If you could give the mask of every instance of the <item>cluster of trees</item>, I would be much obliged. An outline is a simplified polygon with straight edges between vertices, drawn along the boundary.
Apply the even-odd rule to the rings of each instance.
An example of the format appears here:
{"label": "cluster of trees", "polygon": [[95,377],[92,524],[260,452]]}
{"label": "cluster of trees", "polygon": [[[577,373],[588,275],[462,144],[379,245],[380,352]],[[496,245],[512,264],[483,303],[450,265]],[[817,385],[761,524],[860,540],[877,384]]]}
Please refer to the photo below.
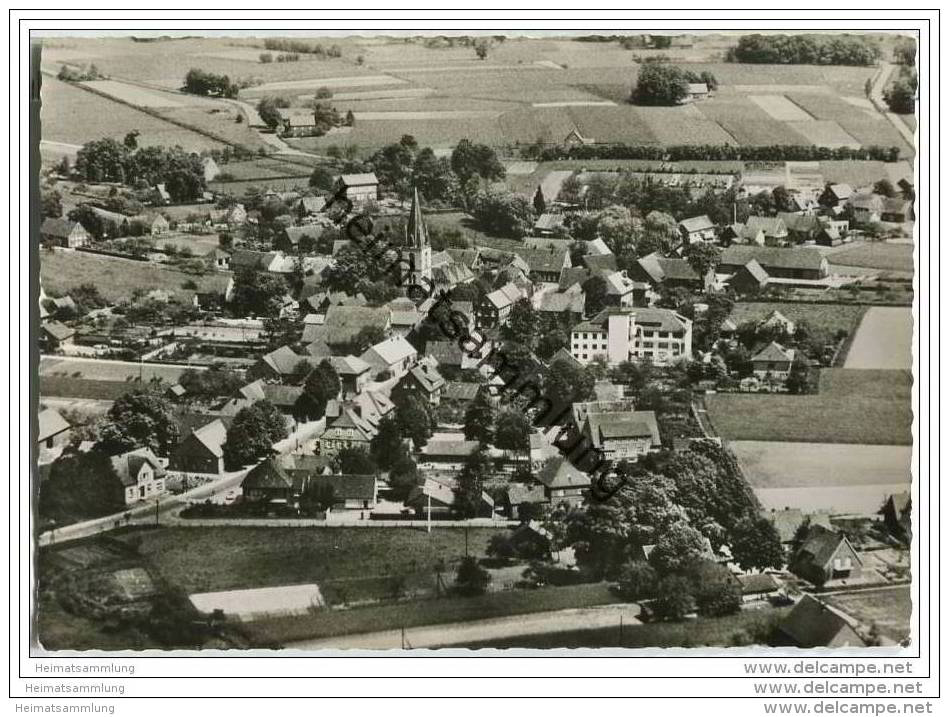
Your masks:
{"label": "cluster of trees", "polygon": [[275,59],[273,54],[269,52],[260,53],[259,60],[262,64],[272,63],[276,58],[276,62],[280,63],[293,62],[299,61],[300,57],[299,53],[281,53],[277,54]]}
{"label": "cluster of trees", "polygon": [[438,158],[430,147],[420,148],[414,137],[410,135],[404,135],[399,142],[386,145],[375,152],[367,161],[382,185],[393,191],[404,200],[409,197],[414,186],[429,201],[455,202],[459,192],[459,180],[452,170],[451,164],[447,158]]}
{"label": "cluster of trees", "polygon": [[221,397],[231,395],[242,386],[245,382],[241,375],[236,372],[218,365],[212,365],[208,370],[200,371],[193,369],[186,369],[178,379],[179,384],[185,389],[188,400],[207,401],[212,401]]}
{"label": "cluster of trees", "polygon": [[184,91],[193,94],[205,96],[216,96],[228,98],[237,98],[240,88],[239,84],[231,80],[228,75],[211,73],[197,68],[191,68],[186,75],[183,87]]}
{"label": "cluster of trees", "polygon": [[70,82],[76,82],[91,81],[101,79],[105,77],[94,63],[81,66],[62,65],[57,75],[58,80]]}
{"label": "cluster of trees", "polygon": [[140,388],[125,394],[117,399],[110,408],[99,430],[99,439],[96,448],[112,455],[143,447],[147,447],[157,454],[166,455],[179,441],[179,432],[169,403],[160,393],[149,388]]}
{"label": "cluster of trees", "polygon": [[498,188],[482,191],[475,195],[469,205],[470,212],[480,228],[487,233],[515,239],[520,239],[528,235],[533,227],[534,213],[532,203],[519,194]]}
{"label": "cluster of trees", "polygon": [[303,366],[302,370],[307,372],[303,384],[303,392],[295,407],[298,417],[304,420],[317,420],[323,417],[328,402],[337,398],[340,394],[341,384],[338,374],[328,360],[325,359],[312,370],[307,362],[301,362]]}
{"label": "cluster of trees", "polygon": [[326,46],[319,42],[311,42],[299,39],[279,38],[264,38],[264,48],[267,50],[294,53],[312,54],[322,58],[336,58],[341,57],[342,53],[341,47],[336,44]]}
{"label": "cluster of trees", "polygon": [[162,182],[175,202],[186,202],[198,198],[206,189],[202,159],[199,155],[187,152],[178,146],[172,147],[151,146],[138,148],[136,143],[130,142],[121,143],[111,138],[89,141],[78,150],[74,167],[75,173],[85,180],[93,182],[115,182],[145,188]]}
{"label": "cluster of trees", "polygon": [[642,66],[630,99],[634,104],[667,106],[678,105],[688,97],[690,83],[704,83],[710,90],[717,88],[718,84],[713,74],[707,71],[698,73],[665,63],[650,63]]}
{"label": "cluster of trees", "polygon": [[916,110],[916,97],[918,89],[918,76],[914,66],[910,65],[902,65],[900,69],[899,75],[889,87],[884,91],[884,99],[891,111],[898,114],[914,114]]}
{"label": "cluster of trees", "polygon": [[725,59],[730,62],[772,64],[805,64],[867,66],[876,63],[881,56],[881,49],[871,38],[854,35],[770,35],[752,34],[741,37],[735,47],[729,49]]}
{"label": "cluster of trees", "polygon": [[285,419],[279,410],[268,400],[260,400],[238,412],[228,430],[226,439],[222,447],[225,466],[228,470],[235,470],[254,462],[271,452],[273,444],[287,437],[288,433]]}
{"label": "cluster of trees", "polygon": [[281,275],[268,272],[257,272],[251,269],[241,269],[234,274],[234,284],[231,305],[236,313],[243,316],[252,315],[268,317],[273,317],[278,315],[283,304],[283,300],[289,289],[286,281]]}
{"label": "cluster of trees", "polygon": [[665,146],[619,144],[593,144],[566,146],[528,145],[522,151],[524,158],[542,161],[607,159],[611,160],[626,159],[665,161],[687,161],[692,160],[770,162],[797,161],[867,160],[894,162],[899,159],[900,150],[897,146],[887,147],[873,145],[859,148],[845,147],[827,147],[811,145],[788,145],[784,144],[752,146],[694,144]]}

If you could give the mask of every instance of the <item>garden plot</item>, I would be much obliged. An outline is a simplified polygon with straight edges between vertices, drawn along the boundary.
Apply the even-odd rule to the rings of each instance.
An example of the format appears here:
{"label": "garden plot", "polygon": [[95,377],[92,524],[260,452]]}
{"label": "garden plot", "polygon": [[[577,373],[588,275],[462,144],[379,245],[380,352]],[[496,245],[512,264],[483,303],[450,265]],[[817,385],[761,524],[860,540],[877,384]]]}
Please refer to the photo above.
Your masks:
{"label": "garden plot", "polygon": [[[639,119],[645,126],[641,128],[633,125],[627,130],[631,135],[634,131],[643,134],[642,129],[647,130],[654,138],[655,142],[664,145],[702,144],[707,145],[736,145],[736,140],[716,123],[710,120],[694,104],[677,107],[637,107]],[[637,140],[629,139],[629,143],[644,143],[643,139]],[[631,117],[626,121],[635,122],[635,118]],[[593,137],[600,139],[594,132]]]}
{"label": "garden plot", "polygon": [[861,143],[845,131],[837,122],[829,120],[809,120],[811,121],[788,122],[789,126],[803,136],[811,143],[817,146],[832,148],[846,147],[859,148]]}
{"label": "garden plot", "polygon": [[695,106],[710,120],[716,122],[739,144],[744,146],[769,145],[793,145],[802,143],[801,137],[785,123],[774,119],[757,105],[750,102],[744,97],[727,97],[718,96]]}
{"label": "garden plot", "polygon": [[80,83],[89,88],[108,95],[120,101],[143,107],[180,107],[184,103],[173,95],[146,89],[111,80],[98,80]]}
{"label": "garden plot", "polygon": [[354,112],[356,121],[391,121],[440,120],[487,118],[494,119],[501,115],[501,111],[467,110],[458,110],[454,111],[408,111]]}
{"label": "garden plot", "polygon": [[770,94],[768,95],[750,95],[749,99],[768,114],[772,119],[787,122],[805,122],[814,119],[800,107],[782,95]]}
{"label": "garden plot", "polygon": [[353,87],[408,84],[406,80],[388,75],[364,75],[362,76],[317,78],[269,82],[250,88],[253,92],[265,92],[324,87],[332,88],[337,87]]}

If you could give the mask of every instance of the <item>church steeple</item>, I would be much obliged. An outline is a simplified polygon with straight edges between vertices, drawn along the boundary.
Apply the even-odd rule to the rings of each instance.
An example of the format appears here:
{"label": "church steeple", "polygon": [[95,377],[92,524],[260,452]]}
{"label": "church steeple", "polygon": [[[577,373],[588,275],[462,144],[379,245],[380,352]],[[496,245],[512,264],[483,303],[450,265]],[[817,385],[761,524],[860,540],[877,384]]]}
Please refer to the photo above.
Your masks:
{"label": "church steeple", "polygon": [[406,225],[405,246],[401,255],[408,260],[411,266],[410,275],[412,283],[420,284],[422,279],[432,280],[432,251],[428,240],[427,233],[421,209],[421,205],[417,188],[414,187],[412,203]]}
{"label": "church steeple", "polygon": [[417,188],[413,188],[413,197],[406,228],[406,245],[412,248],[420,249],[428,245],[427,233],[422,215],[420,202]]}

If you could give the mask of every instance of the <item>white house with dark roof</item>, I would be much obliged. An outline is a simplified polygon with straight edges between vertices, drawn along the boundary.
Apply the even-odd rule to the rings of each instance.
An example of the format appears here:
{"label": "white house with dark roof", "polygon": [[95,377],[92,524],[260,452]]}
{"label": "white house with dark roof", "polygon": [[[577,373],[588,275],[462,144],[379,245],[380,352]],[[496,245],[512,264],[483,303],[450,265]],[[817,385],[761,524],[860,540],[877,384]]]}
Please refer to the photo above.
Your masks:
{"label": "white house with dark roof", "polygon": [[785,348],[776,342],[771,342],[751,358],[754,374],[760,379],[773,379],[786,380],[791,371],[795,356],[795,350]]}
{"label": "white house with dark roof", "polygon": [[695,242],[701,242],[705,243],[714,242],[716,237],[715,232],[715,225],[707,215],[702,215],[694,217],[686,218],[679,222],[678,227],[685,247]]}
{"label": "white house with dark roof", "polygon": [[590,441],[593,446],[602,451],[603,457],[609,460],[636,460],[650,452],[660,449],[662,445],[655,413],[651,411],[619,411],[617,412],[589,412],[584,422],[583,433]]}
{"label": "white house with dark roof", "polygon": [[670,309],[647,308],[625,309],[605,309],[591,319],[575,325],[571,332],[570,352],[573,358],[585,365],[601,356],[605,358],[608,365],[615,366],[625,361],[640,361],[648,357],[655,365],[670,365],[692,357],[692,321]]}
{"label": "white house with dark roof", "polygon": [[123,486],[126,505],[131,505],[140,501],[157,498],[166,492],[164,468],[159,460],[149,448],[144,447],[111,457],[111,462],[114,470]]}
{"label": "white house with dark roof", "polygon": [[80,223],[64,219],[46,218],[40,226],[40,239],[51,244],[68,248],[76,248],[84,246],[90,242],[90,235]]}
{"label": "white house with dark roof", "polygon": [[524,297],[524,292],[512,281],[487,294],[478,307],[478,320],[480,325],[487,326],[498,326],[506,323],[515,302]]}

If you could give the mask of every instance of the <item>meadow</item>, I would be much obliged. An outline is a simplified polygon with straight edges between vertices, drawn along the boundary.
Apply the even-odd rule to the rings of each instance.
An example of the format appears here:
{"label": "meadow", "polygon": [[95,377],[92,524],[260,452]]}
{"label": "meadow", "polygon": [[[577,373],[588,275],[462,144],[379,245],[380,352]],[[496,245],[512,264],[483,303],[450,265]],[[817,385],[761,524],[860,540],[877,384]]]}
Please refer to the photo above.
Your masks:
{"label": "meadow", "polygon": [[828,602],[868,625],[875,623],[882,634],[896,641],[901,641],[909,637],[913,607],[910,586],[906,585],[894,589],[861,591],[848,594],[840,594],[828,596]]}
{"label": "meadow", "polygon": [[896,244],[881,242],[871,242],[835,253],[828,259],[832,264],[837,265],[863,267],[873,269],[907,272],[914,272],[913,248],[912,244]]}
{"label": "meadow", "polygon": [[777,311],[795,323],[806,322],[812,329],[832,336],[841,330],[849,334],[855,331],[866,309],[858,305],[850,305],[784,302],[740,302],[735,304],[729,318],[737,327],[748,321],[760,321],[768,317],[773,311]]}

